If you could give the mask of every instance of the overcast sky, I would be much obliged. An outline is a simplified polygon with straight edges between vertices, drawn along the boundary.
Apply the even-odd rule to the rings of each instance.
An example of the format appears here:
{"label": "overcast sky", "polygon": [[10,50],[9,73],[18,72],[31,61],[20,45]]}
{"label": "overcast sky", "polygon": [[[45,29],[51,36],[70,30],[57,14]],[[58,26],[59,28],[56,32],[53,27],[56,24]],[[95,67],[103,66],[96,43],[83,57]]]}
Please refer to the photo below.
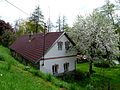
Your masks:
{"label": "overcast sky", "polygon": [[[105,0],[6,0],[8,1],[24,11],[25,13],[26,11],[27,15],[14,7],[8,3],[4,0],[0,0],[0,18],[6,21],[7,22],[13,23],[15,20],[20,19],[25,19],[30,16],[30,15],[34,10],[37,5],[39,5],[42,11],[45,18],[45,20],[46,22],[49,17],[50,14],[51,21],[54,23],[55,23],[59,16],[59,15],[61,16],[65,15],[67,18],[67,23],[70,25],[72,25],[74,21],[76,16],[79,14],[86,15],[84,14],[89,14],[94,9],[99,7],[103,5]],[[110,0],[113,1],[115,0]]]}

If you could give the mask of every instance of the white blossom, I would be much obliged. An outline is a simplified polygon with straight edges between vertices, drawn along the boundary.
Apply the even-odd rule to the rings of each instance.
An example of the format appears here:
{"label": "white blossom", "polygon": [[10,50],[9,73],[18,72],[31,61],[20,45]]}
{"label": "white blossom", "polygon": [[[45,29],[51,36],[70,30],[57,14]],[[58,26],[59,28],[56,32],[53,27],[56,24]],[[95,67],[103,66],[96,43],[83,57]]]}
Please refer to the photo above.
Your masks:
{"label": "white blossom", "polygon": [[82,53],[83,53],[90,57],[91,59],[91,54],[95,53],[94,57],[97,56],[97,57],[101,56],[106,55],[109,53],[110,53],[109,58],[113,58],[119,51],[117,47],[116,46],[118,43],[119,39],[119,35],[115,32],[117,30],[113,28],[115,27],[110,23],[110,20],[106,19],[104,16],[99,13],[97,13],[93,12],[93,14],[88,16],[84,18],[82,16],[78,16],[73,28],[74,30],[70,32],[71,38],[72,36],[74,40],[77,44],[76,45],[79,49],[83,51]]}

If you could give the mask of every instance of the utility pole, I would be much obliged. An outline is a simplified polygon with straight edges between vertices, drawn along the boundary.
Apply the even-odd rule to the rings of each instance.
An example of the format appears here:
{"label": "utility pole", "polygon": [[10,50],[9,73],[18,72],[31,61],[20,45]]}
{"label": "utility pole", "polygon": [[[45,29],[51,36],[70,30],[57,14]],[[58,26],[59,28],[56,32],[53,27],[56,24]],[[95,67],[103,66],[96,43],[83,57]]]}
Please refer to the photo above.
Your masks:
{"label": "utility pole", "polygon": [[44,61],[45,49],[45,32],[47,29],[46,23],[44,23],[44,27],[43,40],[43,61],[42,66],[44,66]]}
{"label": "utility pole", "polygon": [[58,22],[59,26],[59,32],[61,32],[61,24],[60,15],[59,18]]}
{"label": "utility pole", "polygon": [[48,7],[49,11],[49,15],[48,22],[48,33],[50,30],[50,7]]}
{"label": "utility pole", "polygon": [[63,16],[63,28],[62,28],[64,32],[64,30],[65,20],[65,16]]}

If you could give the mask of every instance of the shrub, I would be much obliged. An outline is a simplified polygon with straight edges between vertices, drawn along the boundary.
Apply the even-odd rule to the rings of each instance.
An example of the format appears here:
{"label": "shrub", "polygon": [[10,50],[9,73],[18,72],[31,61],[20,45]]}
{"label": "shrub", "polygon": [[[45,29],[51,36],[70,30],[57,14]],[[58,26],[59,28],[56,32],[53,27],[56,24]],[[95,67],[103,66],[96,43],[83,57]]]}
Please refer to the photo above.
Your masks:
{"label": "shrub", "polygon": [[7,70],[10,70],[11,68],[11,63],[7,63]]}
{"label": "shrub", "polygon": [[9,30],[5,30],[4,32],[5,33],[0,36],[0,41],[3,46],[7,47],[12,44],[15,40],[16,38],[15,34],[13,32]]}
{"label": "shrub", "polygon": [[73,72],[72,72],[62,76],[60,76],[61,79],[65,81],[70,82],[82,80],[89,77],[89,74],[87,72],[83,72],[78,70]]}
{"label": "shrub", "polygon": [[0,56],[0,61],[5,61],[3,56]]}
{"label": "shrub", "polygon": [[28,66],[27,66],[23,69],[26,71],[27,71],[31,68]]}
{"label": "shrub", "polygon": [[78,80],[82,80],[86,78],[87,78],[91,77],[89,75],[89,73],[80,71],[78,70],[79,71],[75,71],[74,76],[75,74],[75,80],[77,81]]}
{"label": "shrub", "polygon": [[50,74],[48,74],[46,79],[48,79],[46,80],[51,82],[52,80],[52,75]]}
{"label": "shrub", "polygon": [[116,64],[112,61],[108,60],[99,60],[94,62],[94,66],[99,67],[107,68],[110,67],[114,66]]}
{"label": "shrub", "polygon": [[40,76],[38,71],[33,69],[28,70],[30,69],[26,69],[29,71],[34,75],[36,76]]}
{"label": "shrub", "polygon": [[85,90],[79,86],[77,85],[79,84],[74,83],[70,85],[69,90]]}
{"label": "shrub", "polygon": [[94,90],[94,87],[90,84],[89,83],[86,87],[87,90]]}

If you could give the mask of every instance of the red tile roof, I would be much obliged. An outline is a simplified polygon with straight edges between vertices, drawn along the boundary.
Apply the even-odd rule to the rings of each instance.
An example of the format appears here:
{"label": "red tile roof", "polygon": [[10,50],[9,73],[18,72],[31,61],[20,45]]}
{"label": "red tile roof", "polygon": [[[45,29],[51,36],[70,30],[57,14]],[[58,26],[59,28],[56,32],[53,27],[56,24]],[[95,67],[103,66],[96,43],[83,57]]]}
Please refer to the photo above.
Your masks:
{"label": "red tile roof", "polygon": [[[24,57],[31,61],[36,62],[41,56],[42,58],[43,52],[43,42],[44,42],[43,40],[44,34],[35,34],[32,36],[33,38],[31,42],[29,42],[29,35],[23,35],[16,40],[10,47],[10,49],[11,49],[22,55]],[[45,52],[47,52],[47,51],[52,45],[63,33],[64,32],[50,32],[46,34],[45,35]]]}

